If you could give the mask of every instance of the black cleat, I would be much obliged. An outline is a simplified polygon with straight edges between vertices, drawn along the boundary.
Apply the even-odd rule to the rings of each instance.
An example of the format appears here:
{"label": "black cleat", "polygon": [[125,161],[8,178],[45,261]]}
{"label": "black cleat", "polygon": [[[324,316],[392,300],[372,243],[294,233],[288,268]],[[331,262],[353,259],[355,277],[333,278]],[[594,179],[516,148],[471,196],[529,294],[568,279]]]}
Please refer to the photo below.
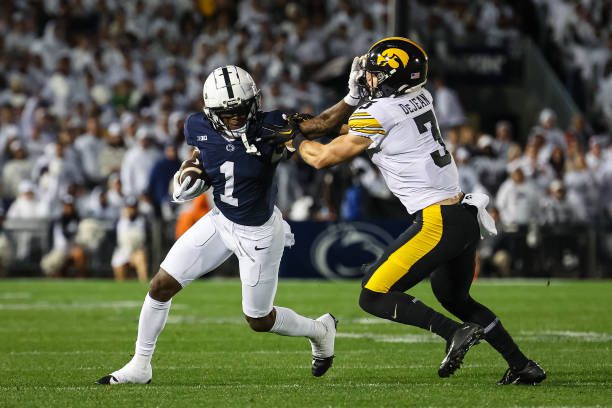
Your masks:
{"label": "black cleat", "polygon": [[334,357],[334,347],[336,331],[338,321],[334,316],[328,313],[315,320],[322,322],[326,328],[326,335],[317,341],[310,340],[312,348],[312,358],[311,371],[313,376],[320,377],[324,375],[329,369],[332,366]]}
{"label": "black cleat", "polygon": [[496,384],[501,385],[517,384],[532,385],[536,385],[546,379],[546,373],[539,364],[532,360],[529,360],[523,369],[515,371],[510,368],[508,368],[501,380]]}
{"label": "black cleat", "polygon": [[[100,385],[112,385],[121,384],[121,383],[115,376],[111,375],[107,375],[99,379],[95,382],[95,384]],[[151,379],[149,379],[149,380],[144,383],[147,384],[151,383]]]}
{"label": "black cleat", "polygon": [[324,375],[331,367],[333,363],[334,356],[323,358],[315,357],[313,356],[311,368],[312,375],[316,377],[320,377]]}
{"label": "black cleat", "polygon": [[479,343],[480,340],[484,338],[484,332],[483,328],[476,324],[466,322],[457,329],[453,335],[450,343],[447,347],[447,353],[440,365],[438,372],[439,376],[445,378],[453,374],[460,366],[463,361],[465,355],[472,346]]}
{"label": "black cleat", "polygon": [[116,384],[119,382],[118,381],[115,377],[111,375],[107,375],[99,379],[95,382],[95,384],[102,385],[109,385]]}

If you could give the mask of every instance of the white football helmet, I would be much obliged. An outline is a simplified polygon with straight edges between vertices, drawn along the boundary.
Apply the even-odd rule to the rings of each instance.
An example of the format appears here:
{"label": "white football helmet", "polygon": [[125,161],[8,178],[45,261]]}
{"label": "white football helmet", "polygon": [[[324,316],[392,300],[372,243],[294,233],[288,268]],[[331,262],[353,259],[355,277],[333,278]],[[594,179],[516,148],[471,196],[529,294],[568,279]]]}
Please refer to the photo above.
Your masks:
{"label": "white football helmet", "polygon": [[[212,123],[216,130],[232,138],[242,138],[248,153],[259,154],[255,146],[249,143],[246,136],[246,131],[250,122],[256,119],[261,103],[260,91],[249,73],[242,68],[232,65],[227,65],[216,69],[207,77],[203,85],[204,113]],[[232,130],[227,127],[219,115],[225,115],[240,114],[247,113],[247,121],[244,128]]]}

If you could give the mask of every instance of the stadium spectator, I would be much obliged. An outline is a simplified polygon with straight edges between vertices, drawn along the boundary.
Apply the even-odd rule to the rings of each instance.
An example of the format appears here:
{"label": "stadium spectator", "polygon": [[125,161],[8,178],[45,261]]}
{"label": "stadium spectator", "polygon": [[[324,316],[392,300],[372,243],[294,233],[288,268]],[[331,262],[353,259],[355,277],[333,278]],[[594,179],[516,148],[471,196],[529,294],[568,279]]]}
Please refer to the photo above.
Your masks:
{"label": "stadium spectator", "polygon": [[434,98],[436,115],[440,129],[444,134],[447,130],[459,127],[464,124],[466,120],[463,107],[456,92],[448,87],[444,77],[440,75],[433,77],[433,96]]}
{"label": "stadium spectator", "polygon": [[12,203],[9,208],[6,215],[6,219],[35,219],[44,219],[48,214],[48,209],[46,205],[40,202],[36,192],[36,187],[29,179],[20,181],[18,190],[19,194],[16,199]]}
{"label": "stadium spectator", "polygon": [[147,226],[146,219],[139,213],[138,206],[138,200],[134,197],[127,197],[125,201],[125,205],[116,228],[116,240],[117,244],[113,253],[111,263],[115,279],[119,281],[127,280],[130,268],[134,270],[139,281],[144,282],[148,281],[148,268],[146,247],[147,233]]}
{"label": "stadium spectator", "polygon": [[155,163],[149,175],[148,186],[146,191],[154,209],[155,216],[167,219],[172,217],[172,210],[169,205],[170,203],[170,188],[174,174],[181,167],[181,162],[178,158],[177,146],[172,142],[167,142],[163,152],[164,156]]}
{"label": "stadium spectator", "polygon": [[566,132],[565,137],[568,145],[578,144],[580,151],[585,151],[588,147],[588,143],[590,139],[593,134],[593,131],[583,114],[577,113],[572,116],[570,124]]}
{"label": "stadium spectator", "polygon": [[138,197],[145,193],[148,186],[149,176],[154,165],[161,158],[161,154],[154,143],[154,135],[150,127],[142,126],[136,134],[137,144],[128,149],[123,158],[121,168],[121,182],[124,196],[131,196]]}
{"label": "stadium spectator", "polygon": [[578,154],[570,164],[563,178],[563,183],[567,190],[568,197],[576,197],[571,199],[575,202],[581,199],[584,203],[584,208],[586,212],[586,219],[583,221],[589,221],[593,222],[597,219],[600,209],[601,204],[599,198],[600,194],[595,176],[592,171],[588,168],[584,154]]}
{"label": "stadium spectator", "polygon": [[[473,158],[470,158],[471,165],[476,172],[478,183],[482,185],[485,190],[494,194],[507,175],[506,170],[506,159],[496,149],[495,139],[491,136],[487,134],[481,134],[477,140]],[[474,191],[469,189],[463,191]],[[468,154],[469,150],[466,149]]]}
{"label": "stadium spectator", "polygon": [[57,278],[67,277],[71,270],[74,270],[75,277],[82,278],[88,276],[87,265],[87,260],[84,248],[78,243],[77,234],[80,221],[80,217],[77,212],[74,197],[66,195],[61,197],[60,201],[62,206],[60,216],[52,222],[52,250],[44,256],[41,261],[41,268],[46,276]]}
{"label": "stadium spectator", "polygon": [[3,197],[11,202],[18,194],[19,184],[21,180],[27,180],[30,178],[32,166],[32,161],[29,157],[24,145],[19,139],[15,139],[8,145],[9,157],[2,170],[2,188]]}
{"label": "stadium spectator", "polygon": [[119,218],[122,207],[117,205],[109,200],[108,191],[102,187],[96,187],[91,193],[88,198],[84,213],[87,217],[102,221],[108,222],[114,224]]}
{"label": "stadium spectator", "polygon": [[[533,182],[526,178],[521,167],[515,164],[509,168],[510,178],[502,183],[495,198],[495,205],[498,209],[502,226],[502,232],[507,236],[505,245],[513,256],[512,266],[513,270],[520,274],[524,273],[528,265],[530,253],[527,246],[526,237],[529,230],[537,221],[538,211],[538,204],[541,194]],[[532,247],[537,243],[531,242]]]}
{"label": "stadium spectator", "polygon": [[514,137],[512,124],[508,121],[503,120],[496,122],[495,129],[495,139],[493,145],[494,150],[499,157],[503,158],[507,157],[508,151],[511,145],[515,142]]}
{"label": "stadium spectator", "polygon": [[458,170],[459,178],[459,184],[461,187],[462,191],[475,192],[488,194],[487,188],[482,185],[477,172],[470,162],[471,157],[469,152],[465,147],[461,147],[456,149],[453,155]]}
{"label": "stadium spectator", "polygon": [[[563,148],[567,147],[564,133],[557,125],[557,115],[551,108],[545,108],[540,112],[537,126],[533,127],[532,134],[541,134],[544,138],[544,145],[552,147],[557,146]],[[544,160],[549,159],[546,156]]]}
{"label": "stadium spectator", "polygon": [[103,136],[103,131],[101,126],[99,117],[94,114],[87,119],[86,129],[86,133],[79,135],[74,143],[75,150],[79,156],[84,173],[85,178],[90,185],[96,185],[102,180],[101,167],[101,155],[106,145]]}
{"label": "stadium spectator", "polygon": [[0,279],[7,276],[9,267],[13,259],[14,255],[14,249],[13,244],[4,229],[5,215],[4,209],[0,205]]}
{"label": "stadium spectator", "polygon": [[585,204],[579,195],[574,195],[568,196],[566,190],[565,186],[561,180],[555,179],[549,184],[548,195],[544,197],[539,204],[539,208],[537,220],[541,225],[558,225],[583,223],[587,221],[587,214]]}
{"label": "stadium spectator", "polygon": [[121,124],[114,122],[108,126],[106,138],[106,142],[100,152],[98,162],[100,167],[99,172],[101,178],[106,179],[112,173],[120,171],[124,156],[126,152],[125,144],[122,135]]}
{"label": "stadium spectator", "polygon": [[526,179],[522,167],[515,165],[509,169],[510,173],[510,178],[503,182],[498,191],[495,200],[495,206],[499,209],[501,221],[505,228],[516,226],[525,226],[537,220],[537,214],[538,202],[540,198],[540,194],[536,186],[530,181]]}

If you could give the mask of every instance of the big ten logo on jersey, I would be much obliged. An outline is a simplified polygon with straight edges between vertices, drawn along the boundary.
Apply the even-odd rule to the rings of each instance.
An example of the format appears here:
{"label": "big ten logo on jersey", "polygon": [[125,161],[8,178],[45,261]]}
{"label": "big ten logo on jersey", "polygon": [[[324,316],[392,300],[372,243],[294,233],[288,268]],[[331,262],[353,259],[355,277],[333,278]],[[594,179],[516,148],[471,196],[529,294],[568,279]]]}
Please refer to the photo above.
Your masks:
{"label": "big ten logo on jersey", "polygon": [[320,233],[314,240],[310,250],[312,264],[320,274],[330,279],[361,277],[363,274],[362,268],[364,264],[370,264],[383,255],[386,246],[392,242],[393,238],[387,231],[373,224],[358,222],[332,224]]}
{"label": "big ten logo on jersey", "polygon": [[208,140],[208,136],[206,135],[198,135],[196,138],[197,141],[206,141]]}

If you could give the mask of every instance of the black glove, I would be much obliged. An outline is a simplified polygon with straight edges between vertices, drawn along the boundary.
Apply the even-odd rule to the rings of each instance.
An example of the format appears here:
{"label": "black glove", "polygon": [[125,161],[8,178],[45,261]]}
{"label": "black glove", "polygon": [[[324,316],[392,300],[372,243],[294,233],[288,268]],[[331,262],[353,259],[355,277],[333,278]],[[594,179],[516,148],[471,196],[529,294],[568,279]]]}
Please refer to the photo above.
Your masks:
{"label": "black glove", "polygon": [[276,146],[282,145],[288,141],[292,140],[296,135],[296,129],[289,123],[282,125],[278,125],[267,123],[263,123],[262,128],[261,141],[262,141],[271,145]]}
{"label": "black glove", "polygon": [[314,116],[310,114],[306,113],[301,113],[297,112],[292,114],[287,117],[287,121],[292,125],[294,126],[294,127],[299,125],[300,123],[313,118]]}

